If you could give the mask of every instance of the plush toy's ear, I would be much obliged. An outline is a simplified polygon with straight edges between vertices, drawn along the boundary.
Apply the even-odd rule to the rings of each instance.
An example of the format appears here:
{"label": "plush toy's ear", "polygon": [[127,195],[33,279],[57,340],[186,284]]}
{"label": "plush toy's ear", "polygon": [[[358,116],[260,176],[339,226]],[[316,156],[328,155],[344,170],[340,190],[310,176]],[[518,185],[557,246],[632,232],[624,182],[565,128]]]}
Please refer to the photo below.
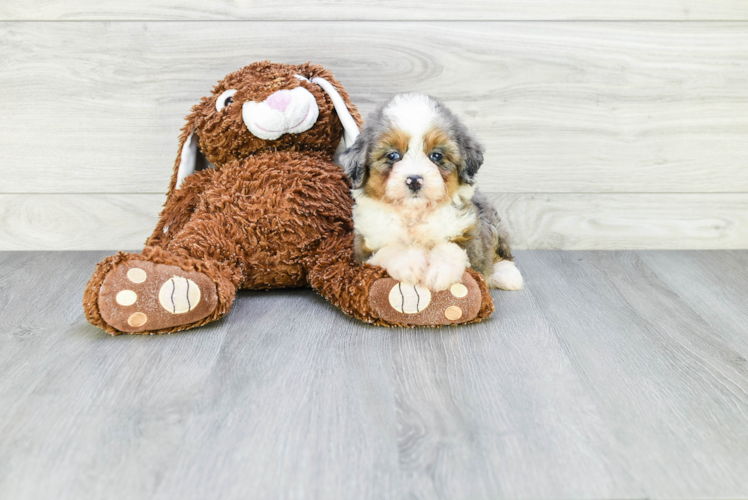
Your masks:
{"label": "plush toy's ear", "polygon": [[365,134],[358,136],[352,146],[345,150],[340,156],[339,161],[345,172],[351,181],[353,189],[357,189],[362,186],[367,174],[366,162],[367,152],[367,143]]}
{"label": "plush toy's ear", "polygon": [[186,177],[198,171],[215,167],[209,163],[199,147],[199,137],[194,131],[183,135],[175,167],[175,177],[173,180],[172,190],[179,188]]}
{"label": "plush toy's ear", "polygon": [[344,144],[346,148],[351,147],[358,136],[360,132],[356,122],[350,112],[343,98],[333,85],[325,79],[320,77],[312,77],[311,82],[320,86],[330,96],[337,114],[344,128]]}

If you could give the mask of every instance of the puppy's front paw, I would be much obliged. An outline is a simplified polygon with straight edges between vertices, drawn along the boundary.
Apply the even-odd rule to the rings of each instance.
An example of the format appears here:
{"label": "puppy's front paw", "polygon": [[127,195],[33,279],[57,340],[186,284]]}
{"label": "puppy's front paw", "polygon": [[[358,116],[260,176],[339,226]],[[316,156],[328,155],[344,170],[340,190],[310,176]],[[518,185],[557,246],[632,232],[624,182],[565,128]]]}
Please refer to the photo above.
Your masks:
{"label": "puppy's front paw", "polygon": [[454,284],[460,282],[463,274],[469,262],[466,252],[454,243],[446,243],[435,246],[431,251],[429,257],[429,267],[425,279],[425,285],[430,289],[434,291],[440,291],[445,290]]}
{"label": "puppy's front paw", "polygon": [[440,291],[445,290],[454,284],[460,282],[463,274],[465,270],[465,266],[460,262],[450,261],[439,261],[430,264],[426,274],[425,283],[426,287],[434,291]]}
{"label": "puppy's front paw", "polygon": [[422,282],[427,269],[427,259],[425,253],[414,249],[408,251],[404,254],[396,258],[390,260],[385,267],[390,275],[392,277],[398,281],[411,284],[418,284]]}
{"label": "puppy's front paw", "polygon": [[422,283],[428,266],[428,260],[426,252],[422,249],[418,248],[400,247],[384,247],[375,253],[373,257],[368,261],[371,264],[380,266],[386,269],[392,278],[403,283],[414,284]]}

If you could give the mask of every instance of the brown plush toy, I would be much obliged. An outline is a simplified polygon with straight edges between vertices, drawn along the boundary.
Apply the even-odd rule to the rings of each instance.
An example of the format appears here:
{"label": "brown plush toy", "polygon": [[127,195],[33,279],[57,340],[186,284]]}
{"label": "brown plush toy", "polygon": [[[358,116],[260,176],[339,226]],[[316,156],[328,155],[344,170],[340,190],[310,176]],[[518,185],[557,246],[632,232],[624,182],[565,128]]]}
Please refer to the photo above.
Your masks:
{"label": "brown plush toy", "polygon": [[353,247],[352,202],[349,181],[332,159],[338,150],[354,141],[362,120],[343,88],[324,67],[310,64],[286,65],[263,61],[231,73],[194,107],[186,119],[164,209],[144,250],[138,254],[121,252],[100,262],[85,290],[83,303],[88,321],[114,335],[122,333],[168,333],[199,326],[223,317],[231,308],[237,289],[266,289],[309,286],[348,315],[377,325],[444,325],[479,321],[492,313],[494,307],[483,276],[471,270],[465,273],[462,284],[445,291],[419,295],[415,287],[394,282],[382,268],[356,264]]}

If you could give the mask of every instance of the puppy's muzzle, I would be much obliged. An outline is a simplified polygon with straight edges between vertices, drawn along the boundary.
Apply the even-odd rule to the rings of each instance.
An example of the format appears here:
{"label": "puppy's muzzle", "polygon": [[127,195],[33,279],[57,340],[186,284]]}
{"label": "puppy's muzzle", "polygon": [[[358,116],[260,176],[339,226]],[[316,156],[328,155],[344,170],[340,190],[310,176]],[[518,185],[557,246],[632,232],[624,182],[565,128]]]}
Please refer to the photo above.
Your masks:
{"label": "puppy's muzzle", "polygon": [[405,182],[409,189],[414,193],[418,191],[422,188],[424,181],[423,177],[418,175],[414,175],[406,178]]}

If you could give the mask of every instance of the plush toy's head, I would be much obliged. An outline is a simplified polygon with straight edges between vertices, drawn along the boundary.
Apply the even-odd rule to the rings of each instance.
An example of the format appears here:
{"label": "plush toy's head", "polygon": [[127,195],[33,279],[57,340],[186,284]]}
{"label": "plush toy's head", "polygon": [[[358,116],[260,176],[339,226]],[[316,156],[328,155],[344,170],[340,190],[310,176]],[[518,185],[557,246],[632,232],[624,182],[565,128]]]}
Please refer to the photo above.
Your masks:
{"label": "plush toy's head", "polygon": [[352,145],[362,121],[357,109],[352,105],[346,92],[329,71],[320,66],[308,63],[299,65],[278,64],[263,61],[254,63],[228,75],[214,87],[211,95],[205,97],[192,109],[180,139],[180,146],[170,191],[179,186],[184,178],[209,164],[218,165],[267,151],[315,151],[333,155],[337,149]]}

